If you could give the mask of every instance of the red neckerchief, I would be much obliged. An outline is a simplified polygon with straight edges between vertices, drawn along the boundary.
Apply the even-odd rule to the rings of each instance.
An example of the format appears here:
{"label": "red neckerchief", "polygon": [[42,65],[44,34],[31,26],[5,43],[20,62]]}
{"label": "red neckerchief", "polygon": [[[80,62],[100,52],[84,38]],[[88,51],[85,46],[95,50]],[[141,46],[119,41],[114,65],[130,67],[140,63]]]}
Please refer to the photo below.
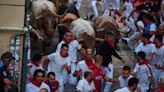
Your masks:
{"label": "red neckerchief", "polygon": [[158,48],[158,49],[162,47],[164,44],[162,42],[158,47],[156,44],[156,48]]}
{"label": "red neckerchief", "polygon": [[148,39],[148,43],[147,41],[145,45],[153,43],[149,40]]}
{"label": "red neckerchief", "polygon": [[150,62],[146,59],[144,59],[142,63],[140,62],[139,61],[139,65],[141,65],[145,64],[148,68],[150,72],[151,75],[153,76],[150,66],[148,65],[149,63]]}
{"label": "red neckerchief", "polygon": [[143,4],[145,4],[145,2],[143,0],[142,2],[138,2],[134,4],[134,8],[136,8]]}
{"label": "red neckerchief", "polygon": [[95,64],[94,64],[92,69],[94,73],[94,69],[98,70],[99,71],[101,76],[105,76],[105,75],[102,69]]}
{"label": "red neckerchief", "polygon": [[33,83],[31,84],[33,84],[38,87],[40,87],[42,83],[43,82],[38,82],[32,77],[28,79]]}
{"label": "red neckerchief", "polygon": [[89,69],[92,69],[94,64],[93,61],[94,60],[85,60],[85,62]]}
{"label": "red neckerchief", "polygon": [[151,21],[149,22],[143,26],[146,27],[148,26],[146,25],[148,25],[153,22]]}
{"label": "red neckerchief", "polygon": [[39,66],[39,64],[33,61],[30,62],[37,67]]}
{"label": "red neckerchief", "polygon": [[115,48],[115,46],[112,40],[105,38],[105,40],[108,44],[114,48]]}
{"label": "red neckerchief", "polygon": [[[68,42],[68,44],[73,41],[74,39],[73,37],[70,41],[70,42]],[[67,43],[66,39],[65,38],[62,40],[65,40],[63,41]]]}

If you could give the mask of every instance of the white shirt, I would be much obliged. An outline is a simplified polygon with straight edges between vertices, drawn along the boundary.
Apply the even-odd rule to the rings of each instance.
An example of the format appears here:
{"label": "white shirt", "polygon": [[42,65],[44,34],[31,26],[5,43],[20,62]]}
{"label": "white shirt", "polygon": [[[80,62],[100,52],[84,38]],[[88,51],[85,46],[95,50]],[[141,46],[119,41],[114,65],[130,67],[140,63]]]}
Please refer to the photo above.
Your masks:
{"label": "white shirt", "polygon": [[138,53],[140,51],[141,51],[145,52],[146,56],[146,58],[150,58],[150,54],[154,53],[156,48],[155,49],[155,44],[152,43],[144,45],[143,42],[141,43],[135,48],[135,52]]}
{"label": "white shirt", "polygon": [[150,25],[150,29],[148,30],[155,32],[156,32],[157,28],[156,24],[153,23]]}
{"label": "white shirt", "polygon": [[[113,92],[132,92],[127,88],[129,87],[123,87],[125,88],[119,89]],[[137,92],[136,90],[135,92]]]}
{"label": "white shirt", "polygon": [[[154,34],[150,39],[151,42],[154,42],[155,36]],[[164,45],[164,35],[163,38],[162,42]]]}
{"label": "white shirt", "polygon": [[106,3],[108,8],[106,9],[115,9],[119,10],[120,8],[120,0],[106,0]]}
{"label": "white shirt", "polygon": [[126,17],[127,18],[130,14],[132,10],[133,12],[133,4],[129,1],[130,2],[125,1],[123,12],[123,13]]}
{"label": "white shirt", "polygon": [[133,71],[136,75],[136,76],[139,80],[139,83],[141,90],[148,90],[149,88],[149,77],[153,76],[151,74],[151,73],[150,69],[147,67],[149,66],[150,67],[150,65],[147,66],[147,65],[144,64],[140,65],[137,63],[135,66],[135,67]]}
{"label": "white shirt", "polygon": [[35,71],[35,70],[39,69],[44,70],[41,64],[40,64],[37,66],[30,62],[30,63],[27,64],[27,67],[29,67],[29,71],[28,76],[31,77],[32,77]]}
{"label": "white shirt", "polygon": [[95,86],[93,80],[91,83],[87,82],[83,77],[83,79],[79,81],[76,87],[77,91],[80,90],[82,92],[87,92],[94,91],[95,90]]}
{"label": "white shirt", "polygon": [[160,66],[164,66],[164,45],[159,48],[156,48],[155,53],[155,58],[154,62],[151,62],[151,66],[153,64],[154,65],[155,64],[159,64]]}
{"label": "white shirt", "polygon": [[[77,53],[77,50],[80,50],[81,48],[81,46],[78,41],[74,40],[68,44],[69,48],[69,50],[68,51],[71,62],[76,62],[77,58],[77,54],[76,56]],[[58,45],[56,51],[56,52],[60,52],[62,44],[66,43],[63,41],[61,41]]]}
{"label": "white shirt", "polygon": [[87,64],[86,65],[85,60],[81,60],[83,61],[79,61],[79,64],[78,62],[76,71],[81,71],[81,79],[83,77],[85,72],[88,70],[89,70]]}
{"label": "white shirt", "polygon": [[53,53],[49,55],[48,56],[48,57],[50,61],[48,65],[48,72],[52,72],[51,71],[55,73],[56,75],[56,79],[59,80],[63,80],[63,74],[65,67],[64,69],[64,65],[68,64],[66,65],[70,66],[70,58],[68,57],[63,57],[59,54],[61,53],[56,52],[58,53]]}
{"label": "white shirt", "polygon": [[119,76],[118,81],[119,79],[120,88],[127,87],[129,79],[133,77],[132,75],[129,75],[129,77],[125,79],[121,76]]}
{"label": "white shirt", "polygon": [[26,91],[24,92],[39,92],[42,88],[46,88],[48,91],[49,92],[50,92],[50,89],[48,85],[43,82],[42,83],[40,87],[35,86],[33,83],[28,83],[26,86]]}

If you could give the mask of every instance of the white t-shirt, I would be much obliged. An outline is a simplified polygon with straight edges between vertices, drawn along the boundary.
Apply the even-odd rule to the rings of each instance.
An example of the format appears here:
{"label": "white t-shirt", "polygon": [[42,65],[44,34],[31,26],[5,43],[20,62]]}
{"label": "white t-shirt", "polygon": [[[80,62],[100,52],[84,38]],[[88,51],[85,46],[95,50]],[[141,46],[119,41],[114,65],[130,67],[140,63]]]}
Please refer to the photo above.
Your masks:
{"label": "white t-shirt", "polygon": [[[81,48],[81,46],[78,41],[74,40],[68,44],[69,48],[69,51],[68,51],[71,62],[76,62],[77,58],[77,54],[76,56],[77,53],[77,50],[80,50]],[[61,41],[58,45],[56,51],[56,52],[60,52],[62,44],[66,43],[63,41]]]}
{"label": "white t-shirt", "polygon": [[120,8],[120,0],[106,0],[106,4],[107,2],[108,9],[115,9],[119,10]]}
{"label": "white t-shirt", "polygon": [[88,70],[89,70],[87,64],[86,65],[85,60],[81,60],[83,61],[79,61],[79,64],[78,62],[76,71],[81,71],[81,79],[83,77],[85,72]]}
{"label": "white t-shirt", "polygon": [[[125,87],[120,89],[119,89],[113,92],[132,92],[127,88],[129,87]],[[136,90],[135,92],[137,92]]]}
{"label": "white t-shirt", "polygon": [[146,56],[146,58],[150,58],[150,55],[155,52],[156,48],[155,49],[155,44],[152,43],[144,45],[143,42],[141,43],[135,48],[135,52],[138,53],[140,51],[141,51],[145,52]]}
{"label": "white t-shirt", "polygon": [[133,77],[132,75],[129,75],[129,77],[125,79],[121,76],[119,76],[118,81],[119,79],[120,88],[127,87],[129,79]]}
{"label": "white t-shirt", "polygon": [[71,64],[70,59],[69,57],[63,57],[59,54],[61,53],[56,52],[58,53],[53,53],[49,55],[48,56],[48,57],[50,61],[48,65],[48,72],[52,72],[51,71],[55,73],[56,75],[56,79],[59,80],[63,80],[63,74],[65,67],[64,69],[64,65],[66,65],[70,66],[70,62]]}
{"label": "white t-shirt", "polygon": [[35,70],[39,69],[44,70],[41,64],[40,64],[37,66],[30,62],[30,63],[27,64],[27,67],[29,67],[28,73],[29,71],[28,76],[28,77],[32,77],[35,71]]}
{"label": "white t-shirt", "polygon": [[152,31],[156,32],[157,28],[157,27],[153,22],[150,26],[150,31]]}
{"label": "white t-shirt", "polygon": [[[154,42],[155,36],[154,34],[150,39],[151,42]],[[164,35],[163,38],[162,42],[164,45]]]}
{"label": "white t-shirt", "polygon": [[76,87],[77,92],[79,90],[82,92],[87,92],[94,91],[95,90],[95,86],[93,80],[91,83],[87,82],[83,77],[83,79],[79,81]]}
{"label": "white t-shirt", "polygon": [[43,82],[42,83],[40,87],[35,86],[33,83],[28,83],[26,86],[26,91],[24,92],[38,92],[43,88],[45,88],[49,91],[47,92],[51,92],[49,86]]}
{"label": "white t-shirt", "polygon": [[133,4],[130,2],[125,1],[123,12],[123,13],[126,17],[127,19],[130,14],[132,10],[133,12],[134,7],[133,9]]}
{"label": "white t-shirt", "polygon": [[153,76],[151,74],[151,70],[147,67],[149,66],[150,68],[150,65],[148,65],[148,66],[144,64],[140,65],[137,63],[135,66],[135,67],[133,71],[136,75],[136,76],[139,80],[139,83],[141,90],[148,90],[149,88],[149,77]]}

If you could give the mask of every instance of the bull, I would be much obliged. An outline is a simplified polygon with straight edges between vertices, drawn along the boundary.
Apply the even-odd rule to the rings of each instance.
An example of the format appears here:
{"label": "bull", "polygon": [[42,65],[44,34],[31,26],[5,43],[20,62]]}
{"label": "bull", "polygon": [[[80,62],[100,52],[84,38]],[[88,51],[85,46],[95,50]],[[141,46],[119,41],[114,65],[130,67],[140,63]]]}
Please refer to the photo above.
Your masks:
{"label": "bull", "polygon": [[58,19],[63,16],[62,15],[58,15],[57,12],[57,11],[54,5],[51,1],[43,0],[36,0],[38,1],[33,1],[32,4],[32,15],[31,19],[32,27],[33,27],[30,33],[31,41],[31,54],[37,53],[48,54],[54,51],[56,43],[55,39],[54,41],[56,25],[58,24]]}

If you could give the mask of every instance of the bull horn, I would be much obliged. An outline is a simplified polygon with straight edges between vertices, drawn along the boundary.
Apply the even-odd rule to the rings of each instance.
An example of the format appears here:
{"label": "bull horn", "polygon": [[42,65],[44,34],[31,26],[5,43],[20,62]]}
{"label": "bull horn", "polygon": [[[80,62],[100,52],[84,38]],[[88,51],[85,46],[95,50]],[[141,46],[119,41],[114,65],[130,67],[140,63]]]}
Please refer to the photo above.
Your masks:
{"label": "bull horn", "polygon": [[100,38],[95,38],[96,41],[103,42],[105,40]]}
{"label": "bull horn", "polygon": [[85,41],[83,40],[85,39],[81,38],[76,40],[79,42]]}
{"label": "bull horn", "polygon": [[101,29],[97,29],[96,32],[101,32],[106,29],[102,28],[99,28]]}
{"label": "bull horn", "polygon": [[65,14],[61,15],[59,15],[55,13],[54,12],[54,16],[59,17],[59,18],[64,17]]}
{"label": "bull horn", "polygon": [[43,15],[41,15],[34,18],[36,19],[37,20],[43,17]]}
{"label": "bull horn", "polygon": [[54,12],[54,16],[61,18],[65,16],[68,10],[68,9],[63,13],[65,14],[59,15],[55,13]]}

